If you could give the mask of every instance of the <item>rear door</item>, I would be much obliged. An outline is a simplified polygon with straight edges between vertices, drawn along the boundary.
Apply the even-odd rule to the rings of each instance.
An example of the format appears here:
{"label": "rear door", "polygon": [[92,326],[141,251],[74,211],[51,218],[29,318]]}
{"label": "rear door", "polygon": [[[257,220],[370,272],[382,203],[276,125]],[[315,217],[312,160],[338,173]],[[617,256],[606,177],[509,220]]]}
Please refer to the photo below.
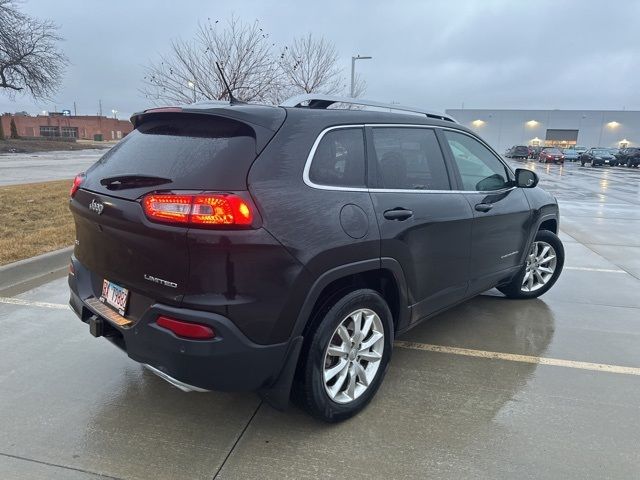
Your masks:
{"label": "rear door", "polygon": [[467,289],[472,213],[469,204],[463,195],[452,192],[449,175],[435,131],[431,128],[408,126],[373,126],[367,127],[368,147],[372,187],[370,193],[373,200],[381,235],[381,256],[394,258],[400,262],[408,284],[409,301],[412,305],[412,320],[416,321],[454,303],[464,297]]}
{"label": "rear door", "polygon": [[456,175],[458,183],[473,210],[474,217],[472,234],[470,270],[470,293],[477,293],[492,287],[507,274],[522,265],[529,234],[531,215],[529,204],[522,190],[514,187],[513,174],[497,155],[475,137],[462,132],[443,129],[442,135],[446,141],[453,164],[457,170]]}
{"label": "rear door", "polygon": [[189,273],[189,256],[187,248],[187,227],[150,221],[144,214],[141,203],[142,196],[152,192],[188,192],[246,190],[246,177],[248,169],[256,156],[255,140],[252,129],[240,122],[206,115],[166,114],[159,118],[146,121],[106,154],[86,172],[86,178],[70,203],[76,226],[75,257],[91,272],[94,295],[99,296],[104,278],[155,301],[179,302],[184,294]]}

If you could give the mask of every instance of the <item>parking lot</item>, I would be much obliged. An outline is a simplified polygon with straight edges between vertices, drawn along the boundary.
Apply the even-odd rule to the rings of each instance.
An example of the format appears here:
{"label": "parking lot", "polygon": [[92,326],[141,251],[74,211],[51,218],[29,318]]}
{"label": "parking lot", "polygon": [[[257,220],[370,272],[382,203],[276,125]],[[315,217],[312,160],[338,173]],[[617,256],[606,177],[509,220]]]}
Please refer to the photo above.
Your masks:
{"label": "parking lot", "polygon": [[566,248],[565,269],[554,289],[537,300],[507,300],[493,290],[425,323],[398,339],[389,371],[379,393],[364,412],[343,424],[329,425],[315,421],[294,406],[284,413],[274,410],[254,394],[184,393],[141,368],[104,340],[91,337],[86,326],[68,309],[66,279],[62,278],[13,297],[0,297],[0,360],[0,478],[244,479],[249,478],[637,478],[640,471],[640,206],[640,170],[621,167],[590,168],[570,163],[563,166],[511,161],[512,165],[533,168],[541,176],[541,185],[558,197],[561,210],[561,236]]}

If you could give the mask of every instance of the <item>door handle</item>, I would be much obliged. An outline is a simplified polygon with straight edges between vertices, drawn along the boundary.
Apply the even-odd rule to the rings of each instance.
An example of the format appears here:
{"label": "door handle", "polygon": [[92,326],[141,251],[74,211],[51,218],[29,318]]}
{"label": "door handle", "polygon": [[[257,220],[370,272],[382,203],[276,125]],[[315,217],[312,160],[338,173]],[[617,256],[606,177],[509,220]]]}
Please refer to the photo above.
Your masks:
{"label": "door handle", "polygon": [[481,212],[486,212],[490,211],[493,207],[493,204],[487,203],[480,203],[475,205],[475,210]]}
{"label": "door handle", "polygon": [[396,208],[394,209],[388,210],[383,213],[384,218],[391,220],[395,220],[402,221],[407,219],[413,216],[413,211],[402,208]]}

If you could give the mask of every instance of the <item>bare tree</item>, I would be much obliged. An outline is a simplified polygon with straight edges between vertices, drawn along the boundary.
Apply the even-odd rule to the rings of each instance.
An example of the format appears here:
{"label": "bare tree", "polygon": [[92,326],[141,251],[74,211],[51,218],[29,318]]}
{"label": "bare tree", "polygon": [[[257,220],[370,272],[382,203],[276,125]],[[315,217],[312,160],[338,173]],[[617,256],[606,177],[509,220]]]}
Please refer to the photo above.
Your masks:
{"label": "bare tree", "polygon": [[336,94],[344,89],[344,79],[341,71],[338,67],[338,54],[334,45],[322,38],[314,38],[310,33],[306,36],[294,39],[290,47],[286,47],[280,57],[279,63],[283,73],[285,86],[290,92],[298,94],[309,93]]}
{"label": "bare tree", "polygon": [[199,26],[198,33],[193,41],[179,40],[172,42],[170,52],[160,57],[159,61],[151,64],[146,68],[142,93],[156,103],[166,101],[181,103],[190,103],[196,100],[223,100],[229,97],[216,66],[216,62],[220,63],[234,97],[246,101],[257,101],[268,102],[272,98],[274,89],[279,83],[278,78],[279,74],[278,67],[273,54],[274,45],[257,21],[249,25],[233,16],[225,25],[209,20]]}
{"label": "bare tree", "polygon": [[7,90],[10,96],[14,96],[18,92],[28,93],[35,98],[46,98],[57,90],[59,86],[68,60],[57,46],[58,42],[62,40],[57,34],[58,27],[50,21],[36,19],[17,10],[15,0],[0,0],[0,88]]}

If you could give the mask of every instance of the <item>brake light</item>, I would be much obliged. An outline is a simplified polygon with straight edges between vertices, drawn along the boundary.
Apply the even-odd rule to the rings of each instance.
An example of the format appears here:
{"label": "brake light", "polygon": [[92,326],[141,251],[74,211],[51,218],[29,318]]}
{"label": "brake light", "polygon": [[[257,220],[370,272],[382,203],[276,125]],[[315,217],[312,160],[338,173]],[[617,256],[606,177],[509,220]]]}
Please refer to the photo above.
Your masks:
{"label": "brake light", "polygon": [[78,189],[79,189],[85,178],[85,174],[84,173],[80,173],[74,178],[73,183],[70,190],[70,197],[73,198]]}
{"label": "brake light", "polygon": [[177,336],[190,339],[203,340],[211,339],[215,337],[215,332],[210,326],[190,322],[186,322],[163,316],[159,316],[156,321],[157,325],[167,329],[174,333]]}
{"label": "brake light", "polygon": [[150,194],[144,197],[142,201],[143,210],[150,220],[168,223],[201,226],[233,226],[247,227],[252,225],[254,218],[253,209],[249,202],[238,195],[224,193],[226,194],[201,194],[193,195],[171,194]]}

